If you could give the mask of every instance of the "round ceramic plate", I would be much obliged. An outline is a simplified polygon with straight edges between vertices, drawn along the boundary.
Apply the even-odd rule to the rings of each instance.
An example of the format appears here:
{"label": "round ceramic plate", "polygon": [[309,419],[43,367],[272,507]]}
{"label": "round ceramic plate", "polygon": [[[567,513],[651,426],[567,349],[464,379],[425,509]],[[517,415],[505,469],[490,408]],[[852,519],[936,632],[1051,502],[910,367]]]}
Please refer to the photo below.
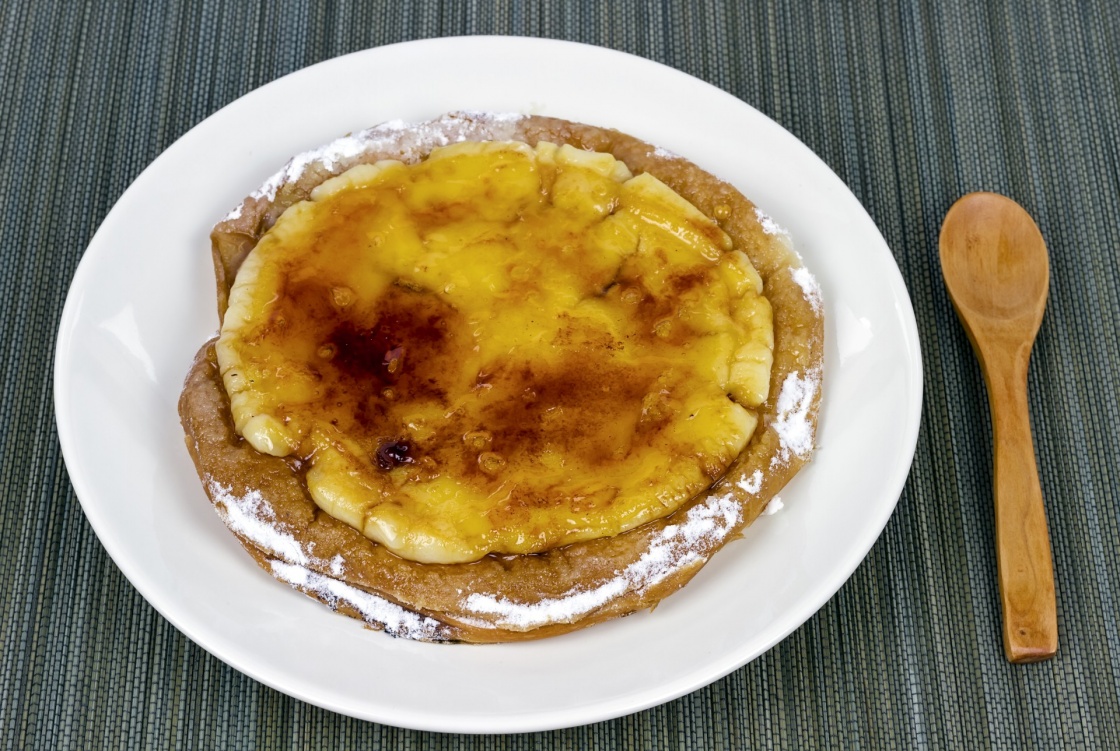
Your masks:
{"label": "round ceramic plate", "polygon": [[[598,48],[556,41],[478,37],[422,41],[368,50],[312,66],[256,90],[203,121],[159,156],[125,192],[95,235],[75,275],[60,325],[55,368],[57,426],[71,480],[91,524],[118,567],[156,609],[193,640],[230,665],[287,694],[347,715],[410,728],[471,732],[516,732],[585,724],[641,710],[698,689],[762,654],[816,612],[849,577],[881,532],[899,497],[911,463],[918,431],[922,385],[918,335],[909,298],[889,249],[864,209],[829,168],[791,134],[746,104],[697,79],[646,60]],[[754,523],[742,540],[731,543],[685,588],[655,609],[550,640],[497,646],[434,645],[394,639],[333,612],[260,571],[223,525],[205,496],[183,442],[175,404],[194,352],[217,328],[208,234],[212,225],[295,154],[386,119],[423,120],[458,109],[544,114],[616,128],[682,155],[732,183],[785,227],[823,287],[827,319],[826,378],[816,458],[781,494],[785,508]]]}

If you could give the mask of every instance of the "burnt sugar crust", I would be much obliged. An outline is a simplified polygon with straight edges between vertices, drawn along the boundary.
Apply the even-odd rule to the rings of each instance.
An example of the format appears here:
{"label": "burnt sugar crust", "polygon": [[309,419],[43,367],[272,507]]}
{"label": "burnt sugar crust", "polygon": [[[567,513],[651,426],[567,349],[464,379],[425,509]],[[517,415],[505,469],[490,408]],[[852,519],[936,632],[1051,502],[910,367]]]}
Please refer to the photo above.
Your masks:
{"label": "burnt sugar crust", "polygon": [[421,160],[435,147],[463,140],[544,140],[612,154],[636,173],[649,172],[716,220],[756,267],[773,310],[775,347],[768,400],[760,407],[757,431],[721,480],[673,514],[618,535],[575,544],[534,555],[489,557],[465,564],[424,564],[402,559],[319,509],[308,495],[299,461],[262,455],[236,434],[211,341],[202,346],[186,379],[178,407],[188,448],[211,503],[258,564],[272,575],[337,610],[396,636],[432,641],[503,642],[552,636],[648,608],[684,586],[713,554],[750,524],[811,456],[822,388],[823,310],[819,289],[782,232],[736,189],[683,158],[617,131],[548,117],[455,113],[422,124],[386,123],[297,157],[217,224],[211,235],[219,317],[224,316],[229,292],[241,262],[287,207],[307,198],[316,185],[356,165],[391,158],[409,163]]}

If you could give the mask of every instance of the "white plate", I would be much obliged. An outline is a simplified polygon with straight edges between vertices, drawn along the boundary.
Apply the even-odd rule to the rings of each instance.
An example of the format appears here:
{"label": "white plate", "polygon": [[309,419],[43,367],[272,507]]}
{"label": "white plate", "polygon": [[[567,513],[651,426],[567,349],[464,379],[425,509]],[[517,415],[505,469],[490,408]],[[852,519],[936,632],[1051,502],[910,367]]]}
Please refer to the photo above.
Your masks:
{"label": "white plate", "polygon": [[[194,641],[230,665],[287,694],[347,715],[410,728],[471,732],[516,732],[578,725],[638,711],[698,689],[762,654],[816,612],[849,577],[881,532],[900,495],[913,455],[919,422],[922,380],[917,330],[908,295],[888,247],[863,208],[830,169],[793,136],[746,104],[701,81],[650,61],[598,48],[556,41],[472,37],[412,42],[352,54],[299,71],[248,94],[199,124],[159,156],[125,192],[95,235],[75,275],[60,324],[55,369],[57,426],[70,477],[90,523],[122,572],[155,608]],[[250,559],[212,511],[184,447],[175,404],[194,352],[217,328],[208,239],[209,227],[294,154],[386,119],[423,120],[454,109],[532,112],[614,127],[683,155],[731,182],[785,226],[824,290],[827,318],[826,383],[817,457],[781,494],[786,508],[748,528],[745,539],[728,545],[684,590],[649,612],[534,643],[482,647],[417,644],[369,631],[267,576]]]}

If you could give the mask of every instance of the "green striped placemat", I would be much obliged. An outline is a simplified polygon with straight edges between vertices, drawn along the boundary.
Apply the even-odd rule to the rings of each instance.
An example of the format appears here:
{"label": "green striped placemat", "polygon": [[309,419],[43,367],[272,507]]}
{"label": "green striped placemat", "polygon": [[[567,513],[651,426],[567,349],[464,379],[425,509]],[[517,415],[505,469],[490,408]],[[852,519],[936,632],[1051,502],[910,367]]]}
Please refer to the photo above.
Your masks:
{"label": "green striped placemat", "polygon": [[[1120,748],[1120,406],[1120,8],[1114,2],[928,3],[550,2],[378,2],[6,3],[0,6],[0,557],[0,745],[6,748],[740,749],[745,748]],[[413,38],[481,33],[554,37],[603,45],[666,63],[721,87],[773,117],[818,153],[863,201],[893,250],[914,302],[926,362],[923,426],[909,483],[885,534],[849,582],[817,615],[772,651],[713,685],[664,706],[596,725],[547,733],[486,738],[407,731],[346,718],[291,699],[239,674],[195,646],[152,610],[113,566],[81,513],[59,452],[51,393],[52,350],[60,311],[74,269],[97,226],[134,177],[175,139],[221,106],[283,74],[344,53]],[[1057,659],[1033,666],[1010,666],[1002,657],[992,535],[990,427],[982,378],[941,284],[935,245],[943,213],[961,193],[982,188],[1018,199],[1037,219],[1052,252],[1051,298],[1030,369],[1032,413],[1056,563],[1061,645]]]}

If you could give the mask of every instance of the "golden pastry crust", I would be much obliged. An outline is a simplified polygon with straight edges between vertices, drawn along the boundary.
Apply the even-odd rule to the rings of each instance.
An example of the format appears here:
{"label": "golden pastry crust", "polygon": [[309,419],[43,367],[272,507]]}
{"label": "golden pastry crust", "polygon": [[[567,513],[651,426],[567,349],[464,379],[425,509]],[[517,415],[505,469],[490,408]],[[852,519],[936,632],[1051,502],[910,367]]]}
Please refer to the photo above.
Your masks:
{"label": "golden pastry crust", "polygon": [[437,146],[460,140],[544,140],[612,154],[636,173],[649,172],[717,221],[758,270],[773,310],[775,345],[769,399],[759,408],[760,424],[748,445],[721,480],[673,514],[616,536],[573,544],[538,555],[494,556],[466,564],[424,564],[402,559],[319,509],[308,495],[299,463],[258,453],[236,434],[211,342],[202,347],[187,378],[179,405],[187,445],[207,492],[222,517],[263,569],[334,608],[396,635],[433,641],[502,642],[551,636],[647,608],[682,587],[716,551],[748,525],[810,457],[820,399],[823,352],[823,316],[819,291],[782,234],[740,192],[689,162],[616,131],[551,118],[454,114],[425,123],[382,125],[297,158],[214,228],[212,240],[219,315],[224,315],[230,287],[245,256],[285,209],[308,196],[315,186],[357,164],[392,158],[415,163]]}

